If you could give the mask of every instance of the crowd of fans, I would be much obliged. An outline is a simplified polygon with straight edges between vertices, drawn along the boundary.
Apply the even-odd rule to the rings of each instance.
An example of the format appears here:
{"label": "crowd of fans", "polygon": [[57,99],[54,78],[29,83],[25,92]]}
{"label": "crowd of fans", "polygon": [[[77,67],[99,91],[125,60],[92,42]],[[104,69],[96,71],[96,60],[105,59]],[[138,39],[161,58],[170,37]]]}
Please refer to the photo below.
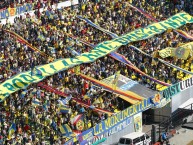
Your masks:
{"label": "crowd of fans", "polygon": [[49,0],[51,1],[47,0],[4,0],[0,2],[0,11],[1,11],[10,7],[13,8],[15,7],[24,5],[28,3],[33,3],[34,5],[34,9],[38,8],[38,4],[40,7],[44,7],[46,4],[46,3],[50,2],[51,4],[55,4],[61,2],[68,1],[66,0]]}
{"label": "crowd of fans", "polygon": [[[95,45],[103,41],[112,39],[109,35],[94,28],[85,22],[77,18],[77,15],[81,15],[89,19],[96,24],[120,36],[130,32],[140,27],[145,27],[153,22],[140,13],[130,8],[126,0],[119,1],[117,0],[112,1],[106,0],[80,0],[79,5],[66,8],[56,9],[52,9],[48,4],[47,9],[40,14],[36,13],[35,17],[32,17],[27,13],[23,16],[16,17],[13,24],[8,23],[1,25],[0,46],[0,82],[2,83],[14,75],[31,69],[35,66],[49,63],[51,60],[35,52],[3,30],[6,29],[14,32],[21,36],[35,47],[55,59],[63,58],[74,57],[73,49],[79,53],[89,52],[92,48],[80,42],[79,39],[81,39]],[[86,103],[92,107],[86,109],[71,98],[67,104],[69,110],[67,114],[59,111],[58,101],[62,96],[52,93],[33,84],[24,90],[19,91],[10,95],[5,101],[0,104],[1,108],[0,113],[0,144],[39,144],[44,145],[47,141],[51,144],[63,144],[70,138],[62,136],[59,127],[64,124],[68,124],[74,132],[77,128],[71,124],[71,119],[80,114],[84,114],[85,130],[93,126],[109,116],[103,113],[98,113],[93,110],[95,106],[113,112],[125,109],[129,105],[122,105],[123,101],[111,92],[106,91],[101,88],[93,87],[91,83],[73,73],[73,69],[69,69],[54,75],[46,78],[43,83],[59,90],[71,97],[78,99]],[[159,62],[157,59],[142,54],[129,46],[130,44],[119,49],[116,51],[123,55],[139,69],[149,75],[159,80],[172,84],[177,82],[188,75]],[[115,74],[119,69],[122,75],[126,76],[154,90],[159,90],[158,84],[141,75],[125,65],[107,56],[105,56],[92,63],[80,65],[81,73],[85,74],[98,80],[101,80]],[[146,11],[160,21],[165,19],[182,10],[187,12],[193,14],[192,4],[191,0],[185,0],[180,3],[175,1],[147,0],[140,1],[131,0],[128,2]],[[156,51],[169,47],[176,47],[181,43],[185,43],[190,41],[177,34],[173,30],[156,35],[152,38],[132,43],[136,47],[140,48],[151,55]],[[171,63],[191,71],[192,59],[184,60],[178,60],[171,58],[165,59]],[[8,138],[9,128],[14,121],[16,125],[16,130],[10,139]],[[181,28],[192,35],[193,29],[192,25],[186,25]],[[41,101],[40,105],[33,105],[34,99]],[[77,40],[70,39],[70,35],[76,36]],[[46,103],[47,109],[43,108]]]}

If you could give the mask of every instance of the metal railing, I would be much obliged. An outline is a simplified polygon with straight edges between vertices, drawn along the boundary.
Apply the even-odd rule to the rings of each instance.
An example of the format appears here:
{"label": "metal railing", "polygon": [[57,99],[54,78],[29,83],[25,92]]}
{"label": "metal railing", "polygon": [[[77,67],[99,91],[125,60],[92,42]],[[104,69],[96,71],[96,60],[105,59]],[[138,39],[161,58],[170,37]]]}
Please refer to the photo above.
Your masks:
{"label": "metal railing", "polygon": [[[193,115],[193,103],[188,105],[183,108],[179,108],[170,116],[160,116],[163,117],[164,121],[163,121],[157,125],[156,125],[152,125],[152,129],[147,132],[146,133],[151,136],[153,142],[152,143],[152,144],[158,141],[161,142],[161,136],[162,132],[166,132],[165,131],[172,136],[172,134],[171,132],[176,130],[177,128],[185,123],[186,123],[186,118],[187,118],[192,115]],[[159,114],[158,117],[160,117]],[[153,126],[154,126],[154,130],[153,127]]]}
{"label": "metal railing", "polygon": [[161,140],[161,132],[165,131],[169,132],[172,130],[170,129],[175,129],[185,123],[187,122],[185,122],[185,118],[186,118],[192,115],[193,115],[193,104],[190,104],[188,105],[183,108],[179,108],[167,119],[160,123],[159,122],[158,128],[159,126],[159,140]]}

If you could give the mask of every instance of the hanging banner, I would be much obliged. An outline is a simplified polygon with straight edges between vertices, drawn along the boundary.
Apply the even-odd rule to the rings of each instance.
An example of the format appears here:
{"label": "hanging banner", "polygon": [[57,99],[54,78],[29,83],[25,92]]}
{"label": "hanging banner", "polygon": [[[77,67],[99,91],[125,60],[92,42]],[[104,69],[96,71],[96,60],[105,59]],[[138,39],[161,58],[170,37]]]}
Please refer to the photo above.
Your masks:
{"label": "hanging banner", "polygon": [[83,63],[89,63],[94,61],[99,58],[104,56],[114,51],[123,45],[127,45],[128,43],[145,39],[149,38],[157,34],[159,34],[171,28],[176,29],[181,26],[187,23],[193,23],[193,17],[188,14],[184,12],[175,15],[164,21],[157,23],[152,24],[144,28],[141,28],[133,31],[127,34],[109,41],[106,41],[99,44],[92,50],[90,52],[84,53],[79,56],[72,58],[60,59],[48,64],[36,67],[36,68],[42,72],[42,75],[31,76],[31,70],[18,74],[7,80],[3,83],[0,86],[0,101],[4,100],[4,99],[12,93],[28,86],[32,83],[35,83],[40,81],[44,79],[45,77],[50,76],[61,71],[62,71]]}
{"label": "hanging banner", "polygon": [[78,140],[82,145],[85,141],[86,143],[86,140],[90,140],[89,139],[94,137],[94,132],[93,128],[91,128],[87,130],[82,132],[82,133],[78,135]]}
{"label": "hanging banner", "polygon": [[159,51],[159,56],[161,56],[162,58],[171,57],[169,56],[175,57],[179,59],[183,59],[186,60],[191,54],[193,50],[193,42],[191,42],[180,46],[176,48],[168,47],[164,49]]}
{"label": "hanging banner", "polygon": [[0,19],[5,19],[11,16],[13,16],[21,14],[26,12],[34,10],[33,9],[33,4],[32,3],[29,3],[22,5],[15,8],[9,8],[4,10],[0,12]]}
{"label": "hanging banner", "polygon": [[[92,144],[103,138],[105,138],[120,131],[121,131],[129,125],[131,124],[131,117],[152,107],[151,99],[149,98],[147,99],[145,99],[138,103],[133,105],[126,109],[110,117],[96,125],[93,128],[83,132],[84,133],[80,134],[78,138],[80,145],[91,144]],[[138,129],[140,129],[140,125],[142,124],[139,123],[140,119],[138,116],[135,116],[136,120],[136,124],[138,124],[139,125]]]}
{"label": "hanging banner", "polygon": [[190,78],[185,80],[184,80],[171,86],[164,90],[163,91],[163,97],[167,99],[165,100],[170,100],[171,98],[172,97],[177,94],[193,86],[193,77]]}
{"label": "hanging banner", "polygon": [[112,127],[118,123],[119,123],[125,120],[126,119],[130,118],[132,116],[141,112],[150,108],[152,104],[150,100],[150,98],[145,98],[144,100],[138,103],[133,105],[126,109],[112,116],[98,124],[94,127],[94,135],[98,135]]}
{"label": "hanging banner", "polygon": [[164,49],[163,49],[159,51],[159,56],[163,58],[166,58],[171,56],[172,49],[169,47]]}

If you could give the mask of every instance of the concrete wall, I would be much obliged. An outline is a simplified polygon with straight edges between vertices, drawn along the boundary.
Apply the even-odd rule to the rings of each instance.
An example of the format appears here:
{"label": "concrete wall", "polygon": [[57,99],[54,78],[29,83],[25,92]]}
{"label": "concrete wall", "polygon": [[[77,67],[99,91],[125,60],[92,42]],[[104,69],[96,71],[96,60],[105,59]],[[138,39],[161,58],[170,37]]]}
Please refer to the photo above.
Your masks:
{"label": "concrete wall", "polygon": [[171,110],[172,110],[171,106],[171,102],[169,103],[163,107],[162,108],[158,108],[153,110],[154,120],[156,122],[161,122],[165,120],[166,119],[168,118],[166,117],[171,115]]}
{"label": "concrete wall", "polygon": [[171,103],[172,109],[172,113],[177,110],[179,106],[186,102],[188,99],[193,98],[193,86],[189,88],[174,96],[173,95]]}
{"label": "concrete wall", "polygon": [[165,117],[158,117],[161,116],[170,116],[171,114],[172,113],[176,111],[179,107],[181,105],[191,98],[193,98],[193,87],[191,87],[187,89],[172,97],[171,102],[169,103],[165,106],[161,108],[155,109],[154,109],[153,113],[154,111],[153,115],[154,113],[154,121],[157,122],[163,121],[163,120],[167,118]]}

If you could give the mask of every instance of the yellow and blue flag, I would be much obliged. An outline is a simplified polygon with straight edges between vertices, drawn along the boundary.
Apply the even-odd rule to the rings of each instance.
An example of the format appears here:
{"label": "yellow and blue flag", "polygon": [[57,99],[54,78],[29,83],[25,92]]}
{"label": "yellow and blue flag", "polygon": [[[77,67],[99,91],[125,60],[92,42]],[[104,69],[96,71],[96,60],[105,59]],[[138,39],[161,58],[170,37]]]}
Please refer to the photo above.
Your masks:
{"label": "yellow and blue flag", "polygon": [[79,75],[80,73],[80,65],[79,65],[75,67],[74,66],[74,71],[76,75]]}
{"label": "yellow and blue flag", "polygon": [[48,106],[49,104],[47,100],[46,100],[44,104],[43,105],[44,112],[45,110],[47,113],[48,109]]}
{"label": "yellow and blue flag", "polygon": [[60,112],[63,113],[68,113],[70,108],[64,105],[60,105],[59,108]]}
{"label": "yellow and blue flag", "polygon": [[38,37],[39,40],[44,41],[45,41],[45,38],[43,34],[40,34]]}
{"label": "yellow and blue flag", "polygon": [[47,15],[49,19],[53,19],[54,17],[54,15],[51,11],[47,10],[45,14],[46,14],[46,17]]}
{"label": "yellow and blue flag", "polygon": [[13,122],[8,131],[8,139],[10,139],[13,134],[16,130],[16,124],[14,123]]}
{"label": "yellow and blue flag", "polygon": [[64,136],[68,137],[72,135],[72,131],[70,127],[68,126],[70,125],[65,124],[60,126],[60,131],[62,134],[62,136]]}
{"label": "yellow and blue flag", "polygon": [[113,89],[115,90],[117,86],[118,80],[120,75],[120,71],[116,71],[118,72],[115,74],[115,76],[112,86],[113,84]]}
{"label": "yellow and blue flag", "polygon": [[35,100],[32,100],[32,105],[35,106],[40,106],[41,105],[41,101],[37,99],[33,99]]}
{"label": "yellow and blue flag", "polygon": [[22,91],[20,97],[23,99],[27,93],[27,90],[23,90],[25,91]]}
{"label": "yellow and blue flag", "polygon": [[64,105],[68,104],[68,103],[72,98],[71,94],[70,96],[69,96],[64,99],[59,99],[58,101],[60,105]]}

